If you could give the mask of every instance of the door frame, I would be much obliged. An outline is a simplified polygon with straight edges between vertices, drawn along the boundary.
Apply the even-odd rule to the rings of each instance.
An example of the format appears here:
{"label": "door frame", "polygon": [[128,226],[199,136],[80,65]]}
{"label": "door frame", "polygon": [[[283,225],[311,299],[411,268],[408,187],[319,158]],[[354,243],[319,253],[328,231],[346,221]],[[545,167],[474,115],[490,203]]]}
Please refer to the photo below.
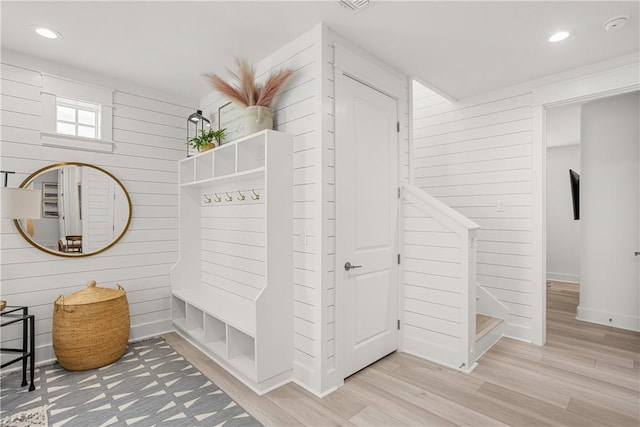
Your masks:
{"label": "door frame", "polygon": [[532,89],[531,107],[532,117],[532,141],[533,167],[532,171],[533,213],[533,292],[534,300],[532,340],[534,344],[544,345],[546,341],[546,283],[547,269],[546,260],[547,254],[546,181],[546,154],[547,150],[546,131],[546,115],[549,108],[589,101],[632,92],[640,90],[640,63],[635,63],[578,78]]}
{"label": "door frame", "polygon": [[[408,106],[408,77],[401,78],[396,74],[382,68],[376,64],[342,45],[334,43],[334,84],[341,78],[349,78],[355,80],[396,100],[398,120],[400,122],[403,112],[402,103],[406,101]],[[336,379],[336,386],[343,384],[344,354],[345,339],[342,326],[344,322],[343,312],[344,308],[344,299],[342,291],[338,285],[337,277],[339,267],[333,259],[336,278],[335,295],[335,353],[336,361],[335,365]],[[402,238],[400,234],[402,221],[400,198],[395,198],[398,213],[396,243],[398,252],[401,253]],[[401,318],[402,300],[401,283],[402,269],[399,265],[397,277],[398,309],[398,317]],[[401,134],[398,133],[397,141],[398,157],[398,176],[397,183],[400,188],[402,184],[400,142]],[[401,343],[401,334],[398,333],[398,350]],[[339,144],[339,137],[336,132],[335,143]],[[334,104],[337,97],[335,93]],[[338,244],[336,235],[336,246]]]}

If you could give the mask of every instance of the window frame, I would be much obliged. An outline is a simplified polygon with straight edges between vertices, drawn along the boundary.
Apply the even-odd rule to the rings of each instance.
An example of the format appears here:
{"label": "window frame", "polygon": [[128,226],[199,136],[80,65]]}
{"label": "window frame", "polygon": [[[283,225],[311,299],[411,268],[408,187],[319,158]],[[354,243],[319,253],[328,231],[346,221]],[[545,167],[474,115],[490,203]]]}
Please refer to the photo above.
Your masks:
{"label": "window frame", "polygon": [[[42,74],[42,128],[41,135],[41,145],[80,150],[106,152],[113,152],[114,145],[112,140],[113,132],[113,89],[106,88],[47,74]],[[58,104],[75,109],[75,122],[63,121],[66,123],[73,124],[75,129],[75,135],[58,132]],[[96,113],[95,137],[90,137],[78,135],[78,125],[83,126],[83,124],[78,122],[78,110],[84,110]]]}

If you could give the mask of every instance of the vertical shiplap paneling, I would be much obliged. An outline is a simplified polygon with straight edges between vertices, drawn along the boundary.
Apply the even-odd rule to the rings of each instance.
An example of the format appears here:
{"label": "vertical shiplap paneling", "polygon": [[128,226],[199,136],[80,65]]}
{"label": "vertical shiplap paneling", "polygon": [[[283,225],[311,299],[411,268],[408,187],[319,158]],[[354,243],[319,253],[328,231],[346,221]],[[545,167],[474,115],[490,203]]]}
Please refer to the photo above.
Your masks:
{"label": "vertical shiplap paneling", "polygon": [[480,100],[450,103],[423,86],[416,84],[414,89],[412,171],[415,184],[480,225],[477,270],[478,282],[509,308],[506,331],[508,335],[527,340],[531,339],[533,301],[532,292],[532,144],[530,94],[524,91],[505,96]]}
{"label": "vertical shiplap paneling", "polygon": [[[320,382],[320,329],[321,315],[320,306],[321,274],[320,270],[321,244],[320,234],[321,230],[320,167],[321,134],[319,127],[319,105],[320,57],[319,30],[314,29],[279,49],[256,64],[257,79],[265,79],[273,69],[291,68],[294,72],[282,92],[275,98],[272,108],[274,115],[274,129],[293,135],[293,166],[294,170],[293,195],[293,224],[292,236],[294,252],[293,256],[294,316],[294,379],[313,390],[318,390]],[[217,109],[228,101],[213,92],[201,100],[201,107],[206,116],[216,117]]]}
{"label": "vertical shiplap paneling", "polygon": [[[158,95],[145,89],[114,92],[113,154],[40,146],[41,108],[41,70],[26,64],[4,62],[2,66],[2,169],[15,170],[17,175],[11,177],[10,186],[16,186],[32,172],[46,165],[66,161],[86,162],[104,168],[118,178],[129,192],[133,207],[133,214],[129,230],[120,242],[105,252],[86,258],[61,258],[41,252],[24,241],[9,220],[2,220],[1,239],[1,294],[11,305],[28,305],[36,318],[36,342],[39,362],[54,357],[51,345],[52,303],[58,296],[82,289],[88,280],[97,280],[100,286],[113,287],[119,282],[125,287],[131,311],[132,339],[171,329],[169,302],[170,288],[169,269],[177,259],[178,227],[177,160],[183,157],[186,118],[195,107],[189,105],[190,101],[167,95]],[[11,345],[18,335],[17,331],[3,330],[2,345]],[[74,70],[69,70],[69,77],[73,78]]]}

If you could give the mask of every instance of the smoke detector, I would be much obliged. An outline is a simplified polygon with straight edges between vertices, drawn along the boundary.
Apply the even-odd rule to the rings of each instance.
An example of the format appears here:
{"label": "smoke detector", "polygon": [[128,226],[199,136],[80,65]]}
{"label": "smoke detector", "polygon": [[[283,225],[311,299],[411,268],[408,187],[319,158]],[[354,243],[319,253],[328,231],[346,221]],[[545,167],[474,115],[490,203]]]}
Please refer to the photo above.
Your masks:
{"label": "smoke detector", "polygon": [[344,7],[355,13],[361,10],[370,3],[370,0],[339,0],[339,4]]}
{"label": "smoke detector", "polygon": [[619,28],[625,25],[627,22],[629,18],[627,15],[622,15],[611,18],[604,22],[603,27],[606,31],[608,31]]}

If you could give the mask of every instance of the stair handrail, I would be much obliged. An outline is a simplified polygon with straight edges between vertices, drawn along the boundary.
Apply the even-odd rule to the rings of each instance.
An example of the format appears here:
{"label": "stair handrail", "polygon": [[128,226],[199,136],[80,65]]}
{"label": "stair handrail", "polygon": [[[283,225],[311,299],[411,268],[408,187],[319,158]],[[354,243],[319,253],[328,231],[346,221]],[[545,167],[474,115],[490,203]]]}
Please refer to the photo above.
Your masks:
{"label": "stair handrail", "polygon": [[460,240],[460,264],[461,268],[460,277],[464,284],[461,291],[464,296],[460,312],[461,316],[460,323],[466,329],[462,336],[461,347],[462,360],[453,361],[449,361],[449,365],[469,373],[475,366],[476,282],[476,259],[477,253],[476,242],[477,230],[481,228],[478,224],[468,218],[413,184],[404,183],[402,187],[402,196],[405,201],[409,202],[424,214],[429,216],[457,235]]}
{"label": "stair handrail", "polygon": [[476,230],[481,228],[478,224],[429,194],[413,184],[404,183],[402,188],[404,197],[423,212],[433,216],[436,220],[449,228],[459,234],[471,230]]}

